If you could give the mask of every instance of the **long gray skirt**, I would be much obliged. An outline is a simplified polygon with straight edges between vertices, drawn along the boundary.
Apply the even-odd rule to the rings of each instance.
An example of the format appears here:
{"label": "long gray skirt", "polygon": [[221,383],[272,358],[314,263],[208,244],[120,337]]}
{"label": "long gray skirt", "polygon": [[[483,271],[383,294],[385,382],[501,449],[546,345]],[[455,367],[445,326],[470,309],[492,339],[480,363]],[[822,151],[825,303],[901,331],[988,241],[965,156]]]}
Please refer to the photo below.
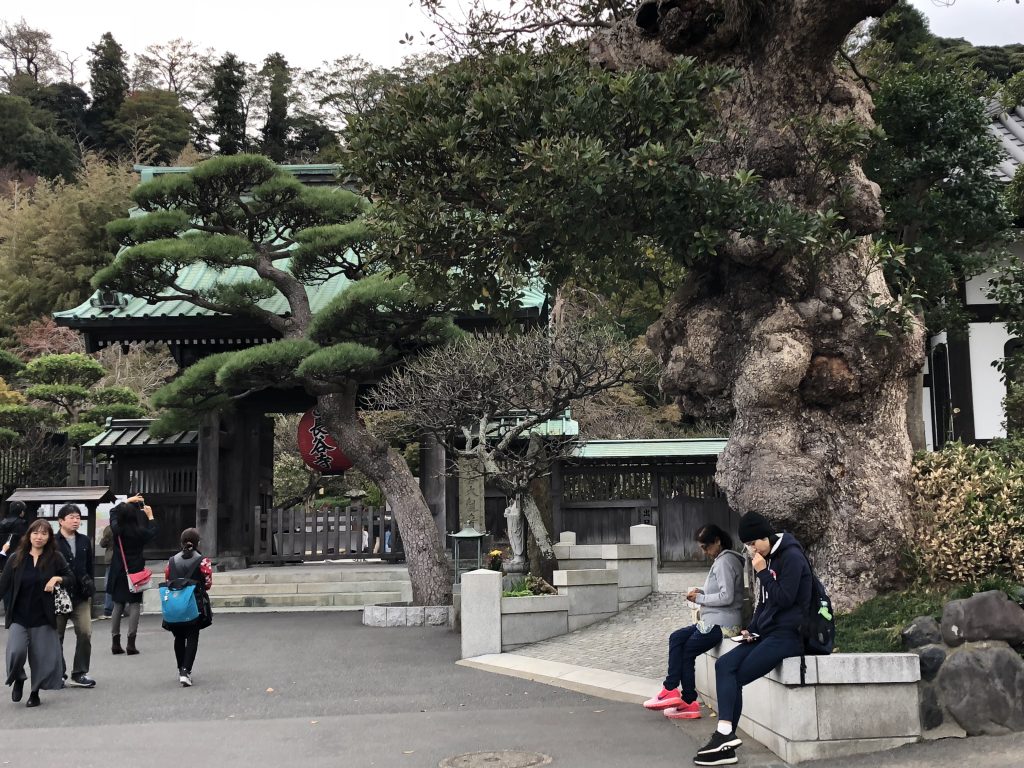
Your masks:
{"label": "long gray skirt", "polygon": [[7,677],[6,685],[12,685],[14,680],[26,680],[25,665],[27,660],[32,673],[31,690],[59,690],[63,684],[63,672],[62,649],[56,630],[48,625],[28,628],[13,622],[8,631],[8,639],[6,651]]}

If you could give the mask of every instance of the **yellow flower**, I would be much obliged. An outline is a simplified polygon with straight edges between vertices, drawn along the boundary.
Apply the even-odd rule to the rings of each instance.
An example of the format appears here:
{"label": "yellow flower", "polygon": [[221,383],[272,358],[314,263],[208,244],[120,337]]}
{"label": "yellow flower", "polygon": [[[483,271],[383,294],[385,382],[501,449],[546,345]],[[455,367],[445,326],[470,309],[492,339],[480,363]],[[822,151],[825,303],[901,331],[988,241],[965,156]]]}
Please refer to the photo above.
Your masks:
{"label": "yellow flower", "polygon": [[495,557],[500,556],[502,555],[502,551],[497,549],[489,552],[488,555],[490,557]]}

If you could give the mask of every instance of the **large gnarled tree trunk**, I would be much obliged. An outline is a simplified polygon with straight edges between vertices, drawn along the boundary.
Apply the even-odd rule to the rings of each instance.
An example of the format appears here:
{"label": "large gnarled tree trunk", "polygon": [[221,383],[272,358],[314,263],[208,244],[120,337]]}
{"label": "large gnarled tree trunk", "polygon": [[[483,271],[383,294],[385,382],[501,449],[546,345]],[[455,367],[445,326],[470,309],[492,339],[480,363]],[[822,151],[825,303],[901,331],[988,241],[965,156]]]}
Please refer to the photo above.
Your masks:
{"label": "large gnarled tree trunk", "polygon": [[907,527],[907,485],[911,456],[906,419],[907,389],[922,360],[922,329],[916,324],[891,338],[877,334],[870,308],[891,298],[880,270],[871,263],[869,235],[882,223],[878,192],[854,160],[840,173],[848,194],[823,193],[813,147],[798,126],[814,121],[871,123],[868,95],[832,63],[842,41],[857,22],[890,8],[892,0],[666,0],[642,3],[634,17],[591,41],[593,61],[609,68],[663,67],[676,55],[690,55],[736,68],[740,79],[716,106],[723,125],[722,146],[703,162],[703,170],[725,176],[740,168],[756,171],[764,180],[764,194],[810,211],[836,208],[845,218],[843,225],[862,237],[855,246],[827,261],[810,282],[799,256],[782,256],[751,241],[736,240],[711,270],[692,271],[647,337],[665,364],[663,387],[678,398],[687,415],[735,416],[727,447],[719,462],[717,480],[738,512],[761,511],[803,540],[840,607],[847,608],[871,596],[894,577]]}
{"label": "large gnarled tree trunk", "polygon": [[450,605],[452,601],[451,573],[432,515],[419,486],[402,456],[385,442],[369,433],[358,415],[356,389],[353,384],[351,393],[322,395],[318,399],[318,408],[341,449],[353,462],[356,467],[378,484],[390,504],[401,533],[405,556],[413,588],[413,603],[419,605]]}

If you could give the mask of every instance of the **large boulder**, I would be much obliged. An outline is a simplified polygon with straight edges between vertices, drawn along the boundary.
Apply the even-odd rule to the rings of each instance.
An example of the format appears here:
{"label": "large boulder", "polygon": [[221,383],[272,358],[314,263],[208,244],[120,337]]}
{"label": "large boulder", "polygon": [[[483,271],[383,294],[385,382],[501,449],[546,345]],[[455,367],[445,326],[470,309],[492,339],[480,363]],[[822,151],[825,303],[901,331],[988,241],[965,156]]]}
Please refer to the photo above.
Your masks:
{"label": "large boulder", "polygon": [[966,599],[952,601],[945,606],[940,629],[944,642],[952,648],[966,642],[989,640],[1001,640],[1015,645],[1024,644],[1024,610],[999,589],[976,594]]}
{"label": "large boulder", "polygon": [[924,646],[943,642],[939,624],[933,616],[919,616],[902,630],[901,637],[904,649],[910,650]]}
{"label": "large boulder", "polygon": [[946,649],[940,644],[931,644],[914,649],[914,653],[918,654],[920,661],[920,670],[922,679],[929,682],[934,680],[947,656]]}
{"label": "large boulder", "polygon": [[935,685],[940,703],[970,736],[986,734],[992,735],[1024,730],[1024,659],[1004,642],[985,642],[968,645],[950,654],[938,673]]}

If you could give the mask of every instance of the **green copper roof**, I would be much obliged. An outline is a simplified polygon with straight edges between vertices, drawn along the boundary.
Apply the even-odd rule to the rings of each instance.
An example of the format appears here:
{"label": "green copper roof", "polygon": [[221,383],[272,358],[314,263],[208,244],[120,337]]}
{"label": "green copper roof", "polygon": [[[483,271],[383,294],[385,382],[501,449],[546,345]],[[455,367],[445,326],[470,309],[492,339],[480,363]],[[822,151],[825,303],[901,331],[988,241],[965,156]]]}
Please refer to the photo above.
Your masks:
{"label": "green copper roof", "polygon": [[[152,305],[145,299],[109,291],[96,291],[88,300],[73,309],[52,313],[56,320],[105,320],[171,317],[207,317],[221,314],[195,305],[185,300],[162,301]],[[203,263],[195,263],[183,269],[179,274],[179,284],[186,289],[210,289],[216,284],[228,285],[253,280],[258,276],[250,267],[213,268]],[[322,284],[306,287],[313,313],[318,312],[347,287],[350,281],[339,273]],[[288,302],[282,294],[276,293],[272,297],[258,302],[261,308],[282,316],[289,312]]]}
{"label": "green copper roof", "polygon": [[727,441],[722,438],[702,438],[696,439],[619,440],[591,440],[578,447],[574,453],[574,457],[586,459],[628,459],[717,456],[723,452]]}
{"label": "green copper roof", "polygon": [[[226,315],[202,308],[183,300],[160,301],[152,305],[145,299],[110,291],[97,291],[78,307],[52,314],[59,324],[77,327],[108,321],[159,318],[200,318]],[[257,277],[255,271],[247,267],[215,268],[203,263],[196,263],[184,268],[178,275],[179,285],[186,289],[208,289],[217,284],[228,285],[249,281]],[[338,186],[343,168],[336,164],[311,164],[307,165],[280,165],[281,169],[299,177],[304,184]],[[350,281],[339,274],[320,284],[306,286],[313,313],[317,313],[348,286]],[[539,280],[521,291],[520,306],[523,310],[541,311],[547,298]],[[139,172],[143,183],[159,175],[188,173],[193,167],[161,167],[136,165],[135,170]],[[289,312],[289,305],[282,294],[276,293],[271,297],[258,303],[262,309],[283,316]],[[129,214],[134,217],[146,215],[142,210],[134,209]],[[278,264],[287,270],[287,260]],[[166,295],[173,295],[175,291],[167,290]]]}

